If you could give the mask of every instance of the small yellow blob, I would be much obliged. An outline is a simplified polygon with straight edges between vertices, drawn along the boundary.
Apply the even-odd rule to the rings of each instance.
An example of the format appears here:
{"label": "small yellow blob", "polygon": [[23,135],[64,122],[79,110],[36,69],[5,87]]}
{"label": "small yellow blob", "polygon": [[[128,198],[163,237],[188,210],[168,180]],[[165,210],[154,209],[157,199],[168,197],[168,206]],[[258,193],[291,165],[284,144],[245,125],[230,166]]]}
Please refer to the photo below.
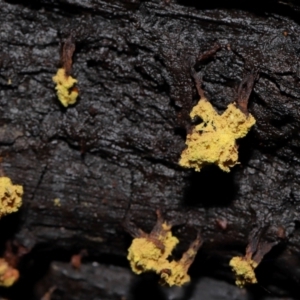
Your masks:
{"label": "small yellow blob", "polygon": [[155,228],[149,235],[145,234],[134,239],[128,251],[128,255],[127,257],[130,262],[131,269],[137,274],[149,271],[152,271],[159,275],[161,279],[160,283],[162,284],[181,286],[190,281],[190,277],[187,272],[195,257],[200,246],[200,238],[197,238],[183,255],[179,261],[169,260],[172,252],[175,247],[180,241],[172,235],[171,226],[165,222],[160,224],[160,229],[157,224]]}
{"label": "small yellow blob", "polygon": [[0,286],[6,287],[10,287],[11,286],[18,280],[19,276],[19,272],[18,270],[13,268],[10,266],[9,265],[5,259],[1,258],[0,259]]}
{"label": "small yellow blob", "polygon": [[56,85],[55,90],[56,88],[58,98],[64,107],[66,107],[71,104],[75,104],[78,95],[78,91],[74,86],[77,82],[77,80],[71,76],[67,76],[67,75],[64,68],[59,68],[55,76],[52,78],[54,83],[56,83]]}
{"label": "small yellow blob", "polygon": [[53,201],[54,202],[54,206],[60,207],[61,205],[60,199],[59,198],[55,198]]}
{"label": "small yellow blob", "polygon": [[235,104],[229,104],[225,112],[220,115],[216,112],[208,100],[204,98],[201,98],[197,105],[192,110],[190,114],[191,118],[198,116],[203,122],[193,128],[191,133],[187,135],[186,143],[187,147],[182,153],[179,163],[181,166],[189,168],[195,168],[196,171],[200,171],[203,166],[207,164],[216,164],[224,171],[229,172],[231,167],[232,167],[238,163],[238,152],[236,143],[236,139],[244,137],[255,123],[254,117],[250,114],[247,117],[241,110],[237,108]]}
{"label": "small yellow blob", "polygon": [[0,177],[0,217],[17,211],[22,204],[23,187],[19,185],[13,185],[9,177]]}
{"label": "small yellow blob", "polygon": [[150,270],[155,271],[159,263],[164,264],[167,260],[167,258],[178,243],[180,241],[175,237],[174,237],[170,231],[166,231],[165,233],[158,236],[158,243],[156,246],[155,242],[148,238],[144,237],[134,239],[129,249],[129,253],[127,258],[129,259],[132,270],[137,274]]}
{"label": "small yellow blob", "polygon": [[235,273],[236,281],[235,280],[236,285],[242,288],[243,287],[248,284],[255,284],[258,282],[257,281],[254,270],[258,265],[258,263],[257,263],[251,259],[248,259],[244,257],[233,257],[230,262],[229,264],[232,268],[233,272]]}

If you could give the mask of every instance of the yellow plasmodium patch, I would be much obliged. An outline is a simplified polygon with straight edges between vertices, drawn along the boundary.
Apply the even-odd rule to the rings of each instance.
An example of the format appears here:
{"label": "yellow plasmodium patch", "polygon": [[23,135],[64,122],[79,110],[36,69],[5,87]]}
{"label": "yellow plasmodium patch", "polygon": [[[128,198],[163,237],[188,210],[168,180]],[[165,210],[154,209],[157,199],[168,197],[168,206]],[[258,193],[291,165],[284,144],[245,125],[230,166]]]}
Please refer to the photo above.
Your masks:
{"label": "yellow plasmodium patch", "polygon": [[53,200],[54,206],[61,207],[61,203],[59,198],[56,198]]}
{"label": "yellow plasmodium patch", "polygon": [[19,276],[19,272],[18,270],[13,268],[7,263],[5,259],[1,258],[0,259],[0,286],[6,287],[10,287],[11,286],[18,280]]}
{"label": "yellow plasmodium patch", "polygon": [[170,286],[181,286],[190,281],[190,277],[187,272],[197,253],[197,251],[200,246],[200,239],[195,240],[179,261],[169,261],[168,258],[179,241],[179,240],[171,234],[171,226],[164,222],[158,232],[152,233],[134,239],[128,251],[128,255],[127,257],[130,262],[131,269],[137,274],[140,274],[144,272],[152,271],[156,273],[160,276],[162,284],[166,284]]}
{"label": "yellow plasmodium patch", "polygon": [[9,177],[0,177],[0,217],[17,211],[22,204],[23,187],[19,185],[13,185]]}
{"label": "yellow plasmodium patch", "polygon": [[169,257],[172,251],[179,242],[177,238],[172,235],[171,230],[164,235],[158,236],[158,239],[162,246],[164,251],[152,241],[148,238],[143,237],[134,239],[128,251],[129,251],[128,257],[132,269],[136,274],[140,274],[143,272],[151,270],[155,271],[160,263],[166,267],[165,263],[167,262],[168,255]]}
{"label": "yellow plasmodium patch", "polygon": [[60,101],[64,107],[68,107],[67,106],[75,103],[78,95],[78,91],[74,86],[77,82],[77,80],[71,76],[67,75],[64,68],[59,68],[55,76],[52,78],[54,83],[56,83],[56,87],[55,88],[57,92],[57,96]]}
{"label": "yellow plasmodium patch", "polygon": [[236,142],[237,139],[244,137],[255,123],[254,117],[250,114],[247,117],[241,110],[237,108],[235,104],[229,104],[224,113],[220,115],[216,112],[208,100],[204,98],[201,98],[197,105],[192,110],[190,114],[190,118],[200,117],[203,122],[193,128],[191,133],[187,135],[186,143],[187,147],[182,153],[179,163],[182,167],[193,168],[197,171],[200,171],[203,166],[207,164],[215,164],[220,167],[223,171],[228,172],[230,171],[230,167],[232,167],[238,163],[238,152]]}
{"label": "yellow plasmodium patch", "polygon": [[254,270],[258,265],[259,264],[251,259],[248,259],[244,257],[233,257],[230,262],[229,264],[232,268],[233,272],[235,273],[236,281],[235,280],[236,285],[242,288],[243,287],[248,284],[255,284],[258,282],[257,281]]}

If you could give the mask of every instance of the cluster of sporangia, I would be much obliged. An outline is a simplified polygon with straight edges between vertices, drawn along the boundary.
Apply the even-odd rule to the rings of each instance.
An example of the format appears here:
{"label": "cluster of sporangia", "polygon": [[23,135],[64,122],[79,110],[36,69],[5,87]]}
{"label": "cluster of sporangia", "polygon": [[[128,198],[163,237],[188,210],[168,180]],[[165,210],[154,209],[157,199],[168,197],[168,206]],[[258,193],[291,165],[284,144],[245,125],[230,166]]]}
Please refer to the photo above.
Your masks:
{"label": "cluster of sporangia", "polygon": [[[192,110],[190,114],[191,118],[199,117],[203,122],[198,125],[193,127],[186,140],[186,149],[182,152],[179,164],[184,167],[193,168],[199,172],[203,166],[210,164],[216,164],[222,171],[229,172],[230,168],[238,164],[238,149],[236,140],[245,136],[255,123],[254,117],[247,112],[247,105],[248,99],[241,97],[242,101],[235,104],[229,104],[226,110],[221,115],[217,113],[205,96],[199,84],[198,91],[201,97],[198,103]],[[199,235],[179,261],[170,260],[172,251],[179,241],[171,232],[171,226],[164,222],[158,213],[158,220],[156,225],[149,235],[140,230],[134,237],[135,237],[128,251],[128,257],[132,270],[137,274],[149,271],[153,271],[161,277],[160,283],[171,286],[175,285],[180,286],[190,281],[190,277],[187,273],[189,267],[192,263],[201,244]],[[258,265],[266,252],[270,250],[269,246],[259,248],[257,242],[254,247],[251,241],[252,247],[248,246],[245,257],[233,257],[229,263],[233,270],[236,277],[236,283],[239,287],[243,287],[247,284],[252,284],[257,282],[254,270]],[[248,77],[248,89],[246,98],[250,96],[255,78],[254,74]]]}
{"label": "cluster of sporangia", "polygon": [[[13,185],[9,177],[0,177],[0,218],[8,214],[15,212],[19,209],[22,204],[23,187],[19,185]],[[19,271],[11,266],[9,264],[4,258],[0,258],[0,286],[7,287],[11,286],[18,280],[19,276]]]}
{"label": "cluster of sporangia", "polygon": [[[190,114],[191,118],[199,117],[203,122],[193,127],[191,132],[187,135],[186,143],[187,147],[182,153],[179,163],[182,167],[193,168],[199,172],[206,164],[215,164],[222,170],[227,172],[238,163],[238,149],[236,140],[245,136],[255,123],[254,117],[232,103],[227,108],[221,115],[217,113],[201,91],[201,97],[198,103],[192,110]],[[173,251],[179,241],[172,233],[170,224],[164,221],[159,211],[157,211],[157,223],[149,235],[141,230],[136,230],[132,243],[128,250],[128,257],[132,270],[137,274],[152,271],[159,275],[161,284],[181,286],[190,281],[190,277],[187,273],[202,243],[199,234],[179,261],[170,259]],[[76,86],[77,80],[70,75],[72,66],[72,56],[76,48],[71,37],[63,44],[62,55],[62,66],[53,78],[58,98],[64,107],[75,103],[78,96],[78,90]],[[250,244],[247,249],[245,257],[233,257],[229,263],[236,275],[236,284],[241,287],[247,284],[257,282],[254,271],[264,255],[271,248],[268,246],[259,251],[257,245]],[[22,203],[23,187],[18,185],[13,185],[9,177],[0,177],[0,217],[18,210]],[[0,286],[11,286],[19,277],[19,272],[8,264],[5,259],[0,258]]]}
{"label": "cluster of sporangia", "polygon": [[[68,75],[71,71],[72,57],[75,47],[70,37],[63,46],[62,61],[63,67],[58,70],[56,75],[53,77],[53,81],[57,84],[56,87],[57,95],[62,105],[66,107],[70,104],[74,104],[78,95],[78,91],[74,85],[76,84],[77,80]],[[17,211],[22,204],[23,187],[19,185],[13,185],[10,178],[6,177],[0,177],[0,218],[6,215]],[[0,286],[9,287],[17,281],[19,277],[19,271],[9,264],[9,262],[4,258],[0,258]]]}
{"label": "cluster of sporangia", "polygon": [[[193,127],[186,140],[186,148],[182,153],[179,163],[182,167],[193,168],[197,171],[201,170],[203,166],[210,164],[216,164],[222,171],[229,172],[230,168],[238,164],[238,149],[236,140],[244,137],[255,123],[254,117],[239,106],[233,103],[229,104],[227,108],[221,115],[217,113],[208,100],[204,97],[204,93],[200,92],[201,97],[197,105],[193,107],[189,117],[193,118],[198,117],[203,121],[198,125]],[[157,212],[158,217],[157,224],[149,235],[141,230],[137,230],[131,245],[128,251],[128,259],[132,269],[136,274],[151,271],[159,275],[161,284],[181,286],[191,280],[187,273],[189,268],[193,261],[201,244],[201,240],[199,234],[186,252],[183,254],[181,259],[177,261],[170,259],[173,250],[180,241],[172,235],[171,228],[172,226],[163,220],[160,212]],[[78,95],[78,90],[75,86],[77,80],[70,76],[72,60],[72,57],[75,47],[70,38],[64,45],[62,55],[62,68],[58,69],[57,74],[52,78],[56,85],[57,96],[64,107],[75,103]],[[257,282],[254,271],[262,258],[261,254],[256,260],[251,255],[258,249],[252,249],[252,253],[249,249],[244,257],[232,257],[230,264],[236,276],[236,284],[241,287],[247,284],[252,284]]]}
{"label": "cluster of sporangia", "polygon": [[[203,122],[193,127],[191,132],[187,135],[186,143],[187,147],[182,153],[179,163],[182,167],[193,168],[198,171],[207,164],[215,164],[225,172],[229,172],[231,167],[235,166],[238,162],[238,150],[236,140],[245,136],[255,123],[254,117],[246,112],[235,104],[229,104],[227,108],[220,116],[205,97],[202,89],[199,93],[201,97],[198,103],[192,110],[190,114],[191,118],[199,117]],[[149,235],[141,230],[135,230],[134,238],[128,252],[128,258],[132,269],[136,274],[151,271],[159,275],[161,284],[181,286],[190,281],[190,277],[187,273],[202,243],[199,234],[179,261],[170,259],[173,251],[179,241],[171,232],[172,225],[163,220],[159,211],[157,211],[157,223]],[[72,64],[72,57],[75,47],[71,37],[65,43],[62,50],[62,68],[58,69],[57,74],[52,78],[56,85],[57,96],[64,107],[75,103],[78,95],[78,90],[75,86],[77,80],[70,76]],[[247,284],[257,282],[254,271],[266,252],[270,250],[269,245],[259,248],[257,243],[250,243],[247,249],[245,257],[233,257],[229,263],[236,275],[236,284],[241,287]],[[21,199],[23,192],[22,186],[13,185],[8,177],[0,177],[0,217],[18,210],[21,205]],[[11,286],[19,277],[19,272],[10,266],[6,260],[0,258],[0,286]]]}

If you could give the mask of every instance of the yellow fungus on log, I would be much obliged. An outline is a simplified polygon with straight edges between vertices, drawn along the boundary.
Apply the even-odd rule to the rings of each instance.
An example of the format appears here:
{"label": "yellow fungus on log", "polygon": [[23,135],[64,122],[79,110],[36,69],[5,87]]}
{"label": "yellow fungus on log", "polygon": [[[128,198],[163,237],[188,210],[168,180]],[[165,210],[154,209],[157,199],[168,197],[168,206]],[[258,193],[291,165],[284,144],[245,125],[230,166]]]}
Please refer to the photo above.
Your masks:
{"label": "yellow fungus on log", "polygon": [[17,211],[22,204],[23,187],[19,185],[13,185],[9,177],[0,177],[0,217]]}
{"label": "yellow fungus on log", "polygon": [[236,256],[238,257],[233,257],[230,261],[229,265],[231,266],[234,273],[235,273],[236,281],[235,280],[236,285],[242,288],[243,287],[248,284],[255,284],[258,282],[257,281],[254,270],[258,265],[258,263],[253,260],[249,258],[244,257],[240,257]]}
{"label": "yellow fungus on log", "polygon": [[253,284],[257,283],[256,275],[255,274],[255,270],[262,260],[265,255],[276,245],[281,241],[279,240],[275,240],[271,242],[269,241],[261,240],[261,236],[262,228],[257,227],[253,229],[250,234],[249,243],[246,249],[246,253],[244,257],[238,256],[232,258],[229,263],[235,275],[236,281],[235,280],[236,285],[242,288],[246,285]]}
{"label": "yellow fungus on log", "polygon": [[[150,270],[155,270],[159,262],[163,265],[167,260],[168,256],[170,256],[172,251],[179,242],[177,238],[172,235],[170,229],[163,231],[163,228],[162,231],[157,238],[160,244],[156,244],[150,238],[146,237],[135,238],[132,243],[128,251],[128,258],[130,262],[132,270],[137,274]],[[167,228],[166,222],[164,224],[165,228]]]}
{"label": "yellow fungus on log", "polygon": [[54,206],[61,207],[61,203],[59,198],[56,198],[53,200]]}
{"label": "yellow fungus on log", "polygon": [[169,261],[168,259],[176,245],[180,242],[178,239],[172,235],[171,228],[172,226],[163,221],[158,213],[158,220],[156,225],[150,234],[144,233],[134,239],[129,249],[127,258],[134,273],[139,274],[149,271],[153,271],[161,277],[160,284],[166,284],[170,286],[181,286],[190,281],[190,277],[187,272],[194,259],[201,244],[200,236],[191,244],[188,250],[184,253],[179,261]]}
{"label": "yellow fungus on log", "polygon": [[78,89],[74,86],[77,82],[77,80],[71,76],[68,76],[64,68],[59,68],[55,76],[52,78],[54,83],[56,83],[56,87],[55,88],[57,92],[57,96],[60,101],[64,107],[68,107],[67,106],[75,103],[78,95]]}
{"label": "yellow fungus on log", "polygon": [[207,164],[215,164],[221,168],[224,172],[229,172],[231,167],[238,164],[238,153],[236,141],[238,139],[244,137],[255,123],[255,119],[251,114],[247,115],[242,112],[235,104],[229,104],[224,113],[220,115],[216,112],[209,101],[205,98],[201,98],[197,105],[192,110],[189,117],[193,118],[199,116],[203,122],[193,128],[191,133],[187,135],[186,143],[187,147],[182,153],[179,163],[182,167],[193,168],[197,171],[200,171],[203,166]]}
{"label": "yellow fungus on log", "polygon": [[11,286],[18,280],[19,276],[19,272],[18,270],[11,267],[5,259],[1,258],[0,259],[0,286],[6,287],[10,287]]}

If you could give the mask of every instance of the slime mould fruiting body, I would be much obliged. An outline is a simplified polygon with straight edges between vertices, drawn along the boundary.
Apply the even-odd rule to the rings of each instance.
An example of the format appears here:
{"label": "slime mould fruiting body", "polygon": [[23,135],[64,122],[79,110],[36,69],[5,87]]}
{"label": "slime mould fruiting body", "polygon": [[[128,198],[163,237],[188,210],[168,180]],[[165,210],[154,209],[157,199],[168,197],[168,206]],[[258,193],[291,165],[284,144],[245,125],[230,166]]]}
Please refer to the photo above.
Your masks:
{"label": "slime mould fruiting body", "polygon": [[195,126],[187,136],[186,143],[187,147],[182,153],[179,163],[182,167],[193,168],[197,171],[200,171],[203,166],[209,164],[216,164],[221,169],[226,172],[229,172],[231,167],[235,166],[238,162],[238,150],[236,142],[237,139],[244,137],[255,123],[254,117],[250,114],[245,114],[234,104],[229,104],[226,110],[220,115],[215,110],[207,99],[202,97],[198,103],[192,110],[190,114],[191,119],[198,117],[203,121],[199,125]]}
{"label": "slime mould fruiting body", "polygon": [[[19,185],[13,185],[10,178],[6,177],[0,177],[0,218],[8,214],[18,211],[18,210],[22,204],[23,187]],[[9,287],[17,281],[19,277],[19,271],[10,266],[8,262],[4,258],[0,258],[0,286],[5,287]]]}
{"label": "slime mould fruiting body", "polygon": [[259,264],[250,258],[236,256],[231,259],[229,264],[233,271],[235,275],[236,281],[235,280],[236,285],[242,288],[246,285],[251,284],[256,284],[257,282],[256,276],[254,270],[258,265]]}
{"label": "slime mould fruiting body", "polygon": [[75,103],[78,95],[78,89],[74,86],[77,82],[77,80],[71,76],[67,75],[66,70],[63,68],[59,68],[55,76],[53,78],[53,82],[57,84],[55,88],[57,92],[57,96],[61,103],[64,107],[68,107],[67,106]]}
{"label": "slime mould fruiting body", "polygon": [[248,246],[247,247],[245,256],[241,257],[242,256],[236,256],[231,259],[229,263],[230,266],[235,275],[235,281],[236,285],[242,288],[247,285],[256,284],[257,282],[255,271],[265,255],[277,244],[280,242],[280,238],[275,238],[272,242],[268,241],[261,240],[261,235],[262,229],[254,229],[251,233]]}
{"label": "slime mould fruiting body", "polygon": [[164,221],[158,211],[158,220],[156,225],[150,234],[147,234],[139,230],[139,236],[134,239],[128,251],[128,255],[127,257],[130,262],[131,267],[134,273],[139,274],[145,272],[152,271],[159,275],[161,279],[159,283],[163,284],[180,286],[190,281],[190,277],[187,272],[194,259],[201,244],[201,241],[199,235],[197,238],[190,246],[188,250],[184,253],[179,261],[169,260],[172,252],[175,247],[180,241],[172,235],[171,229],[171,225]]}
{"label": "slime mould fruiting body", "polygon": [[15,212],[19,209],[22,204],[23,187],[19,185],[13,185],[9,177],[0,177],[0,217],[4,216],[11,213]]}
{"label": "slime mould fruiting body", "polygon": [[11,267],[5,259],[1,258],[0,259],[0,286],[5,287],[9,287],[13,285],[19,278],[19,272],[18,270]]}

